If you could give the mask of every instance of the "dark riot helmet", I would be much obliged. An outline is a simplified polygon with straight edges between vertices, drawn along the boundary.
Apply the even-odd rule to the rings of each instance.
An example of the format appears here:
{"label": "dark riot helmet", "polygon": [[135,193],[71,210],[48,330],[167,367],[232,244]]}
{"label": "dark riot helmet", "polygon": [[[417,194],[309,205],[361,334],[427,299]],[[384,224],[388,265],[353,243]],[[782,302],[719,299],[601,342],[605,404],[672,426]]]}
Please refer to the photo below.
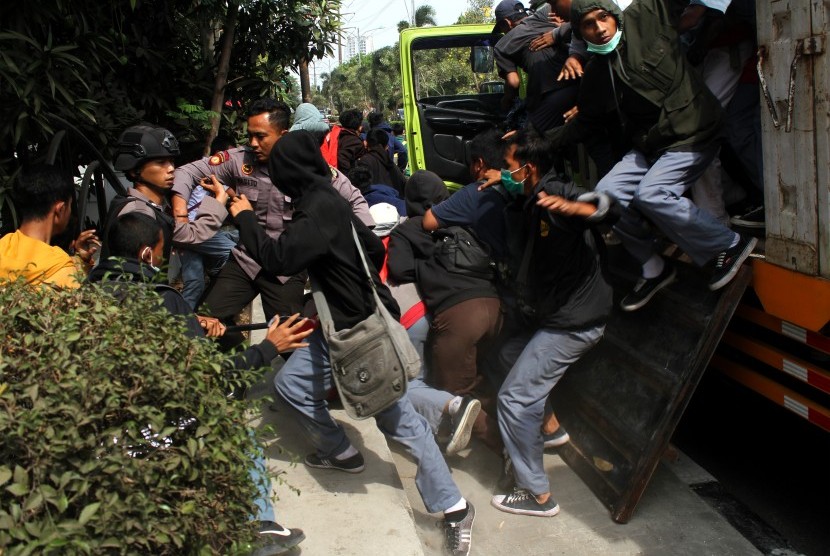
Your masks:
{"label": "dark riot helmet", "polygon": [[181,153],[178,142],[174,135],[167,129],[148,125],[138,125],[127,128],[120,136],[116,151],[114,166],[117,171],[127,171],[134,170],[148,160],[175,157]]}

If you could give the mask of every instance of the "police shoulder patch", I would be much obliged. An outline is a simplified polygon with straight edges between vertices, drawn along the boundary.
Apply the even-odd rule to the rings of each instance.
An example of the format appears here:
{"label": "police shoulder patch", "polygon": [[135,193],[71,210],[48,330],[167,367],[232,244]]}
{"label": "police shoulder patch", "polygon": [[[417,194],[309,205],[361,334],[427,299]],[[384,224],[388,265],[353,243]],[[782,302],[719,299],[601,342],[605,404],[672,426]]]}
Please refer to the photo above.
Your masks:
{"label": "police shoulder patch", "polygon": [[229,160],[230,156],[228,151],[221,151],[216,153],[209,158],[209,165],[216,166],[221,164]]}

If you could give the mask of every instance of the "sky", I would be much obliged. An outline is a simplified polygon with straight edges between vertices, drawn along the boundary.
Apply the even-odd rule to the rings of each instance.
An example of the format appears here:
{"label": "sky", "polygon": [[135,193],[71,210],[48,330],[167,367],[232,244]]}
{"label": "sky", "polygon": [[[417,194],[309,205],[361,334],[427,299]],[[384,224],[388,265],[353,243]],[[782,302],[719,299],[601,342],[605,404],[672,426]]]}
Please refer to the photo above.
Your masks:
{"label": "sky", "polygon": [[[351,34],[372,35],[374,49],[392,45],[398,40],[397,23],[402,20],[411,20],[412,0],[342,0],[341,11],[345,35]],[[468,0],[413,0],[416,8],[423,4],[429,4],[435,9],[437,25],[447,25],[454,24],[462,13],[468,9]],[[337,55],[335,46],[335,56],[316,62],[316,73],[329,72],[337,66]],[[497,0],[493,0],[494,6]]]}

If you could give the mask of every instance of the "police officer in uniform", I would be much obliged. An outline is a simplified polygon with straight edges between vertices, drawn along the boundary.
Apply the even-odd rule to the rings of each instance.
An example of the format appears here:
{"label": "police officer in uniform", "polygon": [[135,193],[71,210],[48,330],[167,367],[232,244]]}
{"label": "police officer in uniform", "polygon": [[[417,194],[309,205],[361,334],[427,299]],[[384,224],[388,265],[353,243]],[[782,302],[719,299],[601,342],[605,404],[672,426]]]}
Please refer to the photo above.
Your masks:
{"label": "police officer in uniform", "polygon": [[[175,174],[173,205],[177,221],[186,221],[186,205],[193,189],[203,178],[213,176],[239,194],[244,194],[251,203],[259,222],[269,236],[275,239],[283,232],[292,215],[291,199],[285,196],[272,184],[268,172],[268,157],[275,143],[288,132],[291,112],[287,104],[266,97],[255,102],[249,107],[247,116],[248,146],[231,149],[177,168]],[[307,276],[306,271],[293,276],[274,276],[264,272],[259,264],[245,250],[243,246],[237,246],[214,282],[205,300],[205,304],[212,315],[224,320],[231,319],[260,293],[266,318],[300,312],[303,304],[303,291]],[[366,203],[359,191],[346,181],[337,180],[333,184],[352,207],[356,215],[369,224],[373,224]]]}
{"label": "police officer in uniform", "polygon": [[198,243],[212,237],[221,226],[228,214],[225,205],[229,196],[216,180],[206,180],[201,185],[216,197],[205,197],[194,222],[174,220],[168,198],[174,182],[174,158],[180,154],[178,142],[171,132],[164,128],[148,125],[140,125],[127,128],[120,137],[114,163],[115,169],[123,172],[134,185],[127,190],[127,196],[118,196],[110,204],[101,256],[103,261],[110,254],[106,240],[109,228],[117,217],[133,212],[139,212],[157,220],[161,226],[165,240],[164,258],[168,261],[172,244]]}

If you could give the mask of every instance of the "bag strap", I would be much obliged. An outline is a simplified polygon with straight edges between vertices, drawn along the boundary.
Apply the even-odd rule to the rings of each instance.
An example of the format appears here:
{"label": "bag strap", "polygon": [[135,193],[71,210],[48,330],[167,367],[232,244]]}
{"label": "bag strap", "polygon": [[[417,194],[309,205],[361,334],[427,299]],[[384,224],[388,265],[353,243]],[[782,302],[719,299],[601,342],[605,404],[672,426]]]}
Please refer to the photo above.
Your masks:
{"label": "bag strap", "polygon": [[[313,296],[324,334],[328,338],[329,331],[334,332],[334,325],[329,306],[323,293],[313,276],[309,275]],[[380,299],[377,293],[376,288],[369,269],[365,254],[353,223],[351,225],[353,238],[362,262],[363,267],[370,285],[372,289],[376,303],[381,303]]]}

